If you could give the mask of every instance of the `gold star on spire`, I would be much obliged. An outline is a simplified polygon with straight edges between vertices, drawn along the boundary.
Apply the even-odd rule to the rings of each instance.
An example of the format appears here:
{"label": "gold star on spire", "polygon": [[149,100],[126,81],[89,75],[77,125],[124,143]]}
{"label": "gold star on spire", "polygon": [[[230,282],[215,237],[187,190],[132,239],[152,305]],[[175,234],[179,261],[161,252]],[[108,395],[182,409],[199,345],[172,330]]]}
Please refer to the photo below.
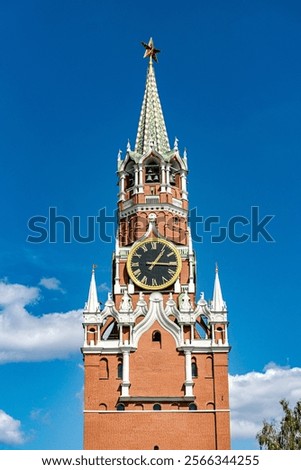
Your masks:
{"label": "gold star on spire", "polygon": [[158,62],[157,56],[156,55],[161,51],[154,47],[153,39],[151,37],[148,43],[149,44],[142,42],[143,47],[144,45],[145,51],[143,58],[150,57],[150,62],[152,59],[156,62]]}

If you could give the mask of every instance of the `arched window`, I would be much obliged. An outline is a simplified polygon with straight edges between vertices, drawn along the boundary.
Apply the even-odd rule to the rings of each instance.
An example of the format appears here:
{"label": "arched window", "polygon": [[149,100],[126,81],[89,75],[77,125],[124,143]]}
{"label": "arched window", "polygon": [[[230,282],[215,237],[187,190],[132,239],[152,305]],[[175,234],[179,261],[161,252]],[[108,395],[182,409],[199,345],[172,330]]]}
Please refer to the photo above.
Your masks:
{"label": "arched window", "polygon": [[96,342],[96,329],[94,327],[90,327],[88,330],[88,342],[90,345],[94,345]]}
{"label": "arched window", "polygon": [[152,335],[152,341],[155,342],[160,342],[161,344],[161,333],[158,331],[154,331]]}
{"label": "arched window", "polygon": [[194,403],[190,403],[189,406],[189,410],[191,410],[192,411],[197,410],[197,405]]}
{"label": "arched window", "polygon": [[106,358],[102,358],[100,359],[99,370],[99,378],[102,379],[108,379],[109,377],[109,372],[108,361]]}
{"label": "arched window", "polygon": [[159,183],[160,181],[160,167],[159,163],[157,159],[150,157],[152,158],[147,159],[145,163],[145,183]]}
{"label": "arched window", "polygon": [[122,359],[120,359],[118,360],[117,371],[117,378],[122,380],[123,378],[123,363]]}
{"label": "arched window", "polygon": [[216,332],[217,332],[216,334],[216,338],[218,343],[224,343],[224,332],[223,328],[219,327],[217,327]]}
{"label": "arched window", "polygon": [[205,366],[206,377],[213,377],[213,359],[211,355],[206,357]]}
{"label": "arched window", "polygon": [[157,411],[161,410],[161,405],[157,403],[153,405],[153,410]]}
{"label": "arched window", "polygon": [[194,356],[192,359],[191,367],[192,375],[193,379],[194,378],[198,377],[198,371],[196,359]]}
{"label": "arched window", "polygon": [[154,448],[154,450],[159,450],[159,446],[157,445],[155,445]]}
{"label": "arched window", "polygon": [[139,411],[144,410],[144,408],[143,404],[135,404],[134,409],[136,410],[134,411]]}
{"label": "arched window", "polygon": [[123,403],[119,403],[116,408],[117,411],[124,411],[125,409],[125,405]]}
{"label": "arched window", "polygon": [[179,186],[179,176],[180,166],[177,160],[173,160],[170,167],[170,184],[174,186]]}
{"label": "arched window", "polygon": [[152,337],[152,347],[154,348],[161,349],[161,335],[160,331],[156,331],[158,330],[154,331],[153,330]]}
{"label": "arched window", "polygon": [[125,189],[128,189],[134,186],[135,180],[135,174],[134,163],[135,162],[131,161],[126,165],[125,171],[126,171],[125,185]]}

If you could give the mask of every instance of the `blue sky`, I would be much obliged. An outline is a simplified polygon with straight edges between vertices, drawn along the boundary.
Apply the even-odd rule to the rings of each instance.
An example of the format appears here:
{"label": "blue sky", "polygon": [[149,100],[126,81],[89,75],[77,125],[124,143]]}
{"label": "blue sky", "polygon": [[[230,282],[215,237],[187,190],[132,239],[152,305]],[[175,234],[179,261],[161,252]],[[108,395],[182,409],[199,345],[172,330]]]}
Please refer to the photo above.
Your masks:
{"label": "blue sky", "polygon": [[[102,207],[110,217],[114,213],[117,198],[116,161],[118,150],[125,152],[128,139],[134,145],[145,83],[146,67],[140,42],[154,38],[155,46],[161,49],[156,66],[156,77],[170,142],[178,137],[181,154],[187,148],[189,168],[189,189],[190,208],[197,208],[199,217],[219,216],[221,221],[210,232],[202,233],[202,223],[197,227],[204,243],[194,243],[198,261],[198,293],[204,290],[206,299],[211,299],[215,265],[218,261],[223,293],[229,309],[229,325],[233,448],[257,448],[254,437],[264,418],[280,417],[279,399],[286,397],[293,403],[301,398],[300,313],[299,293],[300,237],[300,175],[301,62],[300,2],[275,0],[155,1],[150,4],[136,1],[56,0],[1,1],[0,6],[0,157],[1,161],[0,296],[0,449],[80,449],[82,444],[82,394],[83,374],[80,350],[82,340],[81,313],[87,297],[92,262],[96,263],[99,297],[104,303],[110,288],[110,267],[114,241],[83,243],[64,243],[62,225],[58,227],[56,242],[28,243],[28,221],[35,216],[48,217],[50,207],[56,207],[58,216],[80,217],[82,235],[87,230],[87,216],[96,216]],[[251,207],[259,207],[259,221],[270,215],[274,216],[265,227],[275,242],[268,242],[259,234],[258,241],[234,242],[228,238],[221,243],[213,243],[212,238],[237,215],[250,220]],[[236,226],[238,236],[251,233],[249,224]],[[106,230],[111,239],[115,229],[112,223]]]}

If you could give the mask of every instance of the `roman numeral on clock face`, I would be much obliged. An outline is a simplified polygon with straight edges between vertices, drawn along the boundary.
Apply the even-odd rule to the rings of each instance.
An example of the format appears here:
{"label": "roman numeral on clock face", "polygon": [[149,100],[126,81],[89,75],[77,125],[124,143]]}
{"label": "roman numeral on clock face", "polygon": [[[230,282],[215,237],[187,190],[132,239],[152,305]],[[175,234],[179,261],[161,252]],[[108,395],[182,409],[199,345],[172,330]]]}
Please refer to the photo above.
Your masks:
{"label": "roman numeral on clock face", "polygon": [[141,269],[135,269],[137,270],[133,271],[133,274],[138,277],[138,275],[139,277],[141,273]]}

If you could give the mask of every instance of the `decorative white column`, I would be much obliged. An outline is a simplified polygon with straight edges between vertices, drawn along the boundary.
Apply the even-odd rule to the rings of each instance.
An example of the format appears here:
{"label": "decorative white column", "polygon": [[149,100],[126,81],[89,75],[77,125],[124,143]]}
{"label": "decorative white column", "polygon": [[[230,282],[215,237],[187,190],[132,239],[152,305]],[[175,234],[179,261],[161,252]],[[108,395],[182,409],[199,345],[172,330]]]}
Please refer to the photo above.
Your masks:
{"label": "decorative white column", "polygon": [[120,188],[119,197],[119,201],[124,201],[125,199],[125,174],[123,171],[120,175],[119,184],[119,190]]}
{"label": "decorative white column", "polygon": [[87,342],[88,337],[88,333],[87,332],[88,328],[86,324],[84,327],[84,346],[87,346],[88,344],[88,340]]}
{"label": "decorative white column", "polygon": [[188,200],[187,199],[187,189],[186,176],[185,171],[182,171],[180,177],[181,175],[181,183],[182,195],[182,199]]}
{"label": "decorative white column", "polygon": [[139,192],[139,173],[138,166],[136,165],[134,165],[134,189],[133,194],[135,194]]}
{"label": "decorative white column", "polygon": [[99,344],[101,339],[100,336],[100,325],[98,322],[97,327],[97,344]]}
{"label": "decorative white column", "polygon": [[170,183],[170,164],[167,164],[166,167],[166,178],[167,192],[171,192]]}
{"label": "decorative white column", "polygon": [[141,163],[138,163],[138,191],[139,193],[143,193],[144,192],[143,177],[143,168]]}
{"label": "decorative white column", "polygon": [[118,236],[119,238],[119,233],[116,234],[115,251],[115,270],[114,289],[114,293],[116,294],[120,294],[121,290],[120,289],[120,258],[119,241]]}
{"label": "decorative white column", "polygon": [[186,349],[184,350],[185,358],[185,396],[193,396],[193,389],[194,383],[192,379],[192,375],[191,356],[191,349]]}
{"label": "decorative white column", "polygon": [[[121,395],[124,397],[129,396],[130,381],[129,380],[129,363],[130,351],[129,347],[123,347],[123,375],[121,387]],[[126,345],[127,341],[125,341]]]}
{"label": "decorative white column", "polygon": [[166,192],[166,174],[165,165],[163,162],[161,165],[161,192]]}
{"label": "decorative white column", "polygon": [[189,264],[189,280],[188,289],[189,293],[193,293],[195,292],[194,273],[194,254],[192,244],[192,240],[190,228],[189,226],[187,230],[188,242]]}

